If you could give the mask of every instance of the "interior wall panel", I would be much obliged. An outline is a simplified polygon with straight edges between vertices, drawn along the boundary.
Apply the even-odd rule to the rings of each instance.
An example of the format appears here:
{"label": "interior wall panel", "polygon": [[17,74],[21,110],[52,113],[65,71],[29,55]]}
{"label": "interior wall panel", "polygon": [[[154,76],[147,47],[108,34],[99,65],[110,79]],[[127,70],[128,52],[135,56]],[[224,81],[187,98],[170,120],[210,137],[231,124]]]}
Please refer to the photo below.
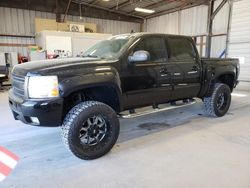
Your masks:
{"label": "interior wall panel", "polygon": [[[199,6],[188,9],[182,10],[177,12],[153,18],[147,20],[146,27],[146,31],[151,32],[187,35],[189,36],[206,35],[207,33],[208,6],[204,5]],[[229,11],[229,6],[227,2],[216,16],[214,20],[213,27],[213,34],[222,34],[227,32],[228,21]],[[212,42],[211,57],[219,57],[226,47],[226,36],[221,36],[219,37],[213,37]],[[215,0],[215,10],[218,5],[223,1],[221,0]]]}
{"label": "interior wall panel", "polygon": [[199,6],[184,10],[181,11],[181,19],[180,30],[180,34],[185,35],[193,36],[196,35],[201,35],[206,34],[207,26],[207,19],[208,7],[204,5],[200,6]]}
{"label": "interior wall panel", "polygon": [[156,17],[149,19],[147,19],[146,27],[146,31],[149,32],[154,32],[172,34],[192,35],[197,35],[206,34],[207,22],[207,6],[203,5],[199,6],[168,14]]}
{"label": "interior wall panel", "polygon": [[[40,18],[55,19],[56,15],[52,13],[19,9],[0,7],[0,34],[22,35],[35,36],[35,25],[34,27],[35,18]],[[122,21],[108,20],[92,18],[84,17],[81,20],[79,16],[74,16],[68,15],[66,19],[70,21],[83,22],[89,22],[97,24],[98,32],[105,33],[110,33],[114,35],[119,34],[128,33],[132,30],[136,32],[140,32],[140,24],[138,23],[128,22]],[[4,37],[0,37],[0,43],[23,44],[34,44],[34,38],[20,38]],[[10,47],[0,46],[0,52],[4,51],[5,52],[18,52],[24,55],[27,55],[27,47]]]}
{"label": "interior wall panel", "polygon": [[[227,32],[228,23],[229,15],[229,5],[227,2],[217,14],[214,19],[213,24],[213,34],[222,34]],[[224,0],[219,0],[215,1],[215,10],[218,6],[218,5]]]}
{"label": "interior wall panel", "polygon": [[217,57],[215,58],[221,57],[225,57],[226,40],[226,36],[215,36],[217,37],[212,37],[211,46],[211,57]]}
{"label": "interior wall panel", "polygon": [[177,34],[179,33],[178,23],[179,21],[178,16],[179,18],[178,12],[174,12],[176,13],[172,13],[168,14],[153,18],[149,19],[147,19],[146,26],[146,31],[149,32],[160,33]]}
{"label": "interior wall panel", "polygon": [[244,81],[250,82],[250,10],[250,1],[248,0],[241,0],[239,1],[235,1],[233,5],[232,19],[231,24],[230,34],[229,41],[229,48],[228,55],[231,57],[237,57],[241,59],[241,70],[240,79]]}

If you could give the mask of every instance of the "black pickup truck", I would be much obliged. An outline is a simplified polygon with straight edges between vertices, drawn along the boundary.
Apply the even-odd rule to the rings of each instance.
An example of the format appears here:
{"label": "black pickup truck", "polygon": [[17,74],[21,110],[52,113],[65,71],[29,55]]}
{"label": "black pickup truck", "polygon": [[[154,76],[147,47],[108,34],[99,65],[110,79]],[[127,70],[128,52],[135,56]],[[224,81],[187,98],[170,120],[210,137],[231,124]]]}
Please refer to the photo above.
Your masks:
{"label": "black pickup truck", "polygon": [[118,116],[120,112],[146,106],[155,105],[197,97],[203,100],[206,112],[212,116],[218,117],[222,116],[228,111],[231,101],[231,93],[238,83],[239,69],[239,63],[237,59],[200,58],[195,45],[191,37],[160,34],[142,33],[134,33],[115,36],[96,44],[84,53],[82,57],[65,59],[38,61],[15,66],[12,73],[12,88],[9,92],[9,103],[15,119],[31,125],[46,126],[61,126],[63,142],[74,155],[85,160],[93,159],[103,156],[114,146],[119,134],[119,123]]}

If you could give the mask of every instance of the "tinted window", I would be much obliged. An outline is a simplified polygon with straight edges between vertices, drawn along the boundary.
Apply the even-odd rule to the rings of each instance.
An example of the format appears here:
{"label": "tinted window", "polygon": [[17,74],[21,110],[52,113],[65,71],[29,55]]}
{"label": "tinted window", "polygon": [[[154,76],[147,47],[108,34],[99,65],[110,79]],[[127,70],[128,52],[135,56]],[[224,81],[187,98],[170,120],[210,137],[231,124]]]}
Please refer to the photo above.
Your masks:
{"label": "tinted window", "polygon": [[167,61],[167,55],[165,41],[163,38],[159,37],[150,37],[142,39],[142,41],[134,48],[133,52],[140,50],[144,50],[149,52],[150,56],[150,61],[153,62],[162,62]]}
{"label": "tinted window", "polygon": [[182,60],[193,59],[195,58],[195,54],[194,49],[192,44],[188,39],[182,38],[169,38],[168,41],[169,46],[171,54],[170,58],[173,60]]}

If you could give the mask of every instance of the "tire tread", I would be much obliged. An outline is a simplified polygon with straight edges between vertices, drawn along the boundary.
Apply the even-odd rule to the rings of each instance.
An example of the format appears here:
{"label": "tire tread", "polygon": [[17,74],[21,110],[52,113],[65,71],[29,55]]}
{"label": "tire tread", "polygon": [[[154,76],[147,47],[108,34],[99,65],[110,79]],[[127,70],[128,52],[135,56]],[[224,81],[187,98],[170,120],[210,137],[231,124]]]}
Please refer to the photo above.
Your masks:
{"label": "tire tread", "polygon": [[82,112],[94,106],[100,106],[107,105],[97,101],[85,101],[73,107],[68,113],[64,119],[64,120],[61,127],[61,137],[63,142],[67,149],[71,152],[76,156],[82,159],[86,160],[90,160],[95,158],[96,157],[91,157],[79,155],[76,151],[73,150],[69,142],[69,140],[71,137],[70,133],[70,129],[72,125],[80,114]]}
{"label": "tire tread", "polygon": [[222,83],[216,83],[213,88],[213,91],[211,96],[209,97],[204,97],[203,101],[205,109],[206,114],[212,117],[218,117],[218,114],[217,116],[214,108],[215,104],[216,95],[218,91],[221,87],[225,86],[229,87],[228,86]]}

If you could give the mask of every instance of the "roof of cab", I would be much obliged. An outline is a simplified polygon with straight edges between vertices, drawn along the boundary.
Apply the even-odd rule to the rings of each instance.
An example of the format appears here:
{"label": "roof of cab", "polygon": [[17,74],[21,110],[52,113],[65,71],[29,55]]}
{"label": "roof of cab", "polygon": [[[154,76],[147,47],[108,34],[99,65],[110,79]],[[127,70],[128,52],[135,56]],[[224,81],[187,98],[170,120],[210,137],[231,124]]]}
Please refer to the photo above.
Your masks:
{"label": "roof of cab", "polygon": [[190,36],[180,35],[166,34],[162,33],[158,33],[142,32],[137,32],[133,33],[129,33],[118,35],[115,36],[132,36],[136,37],[147,36],[147,35],[152,36],[152,35],[157,36],[165,36],[180,37],[187,38],[191,38]]}

